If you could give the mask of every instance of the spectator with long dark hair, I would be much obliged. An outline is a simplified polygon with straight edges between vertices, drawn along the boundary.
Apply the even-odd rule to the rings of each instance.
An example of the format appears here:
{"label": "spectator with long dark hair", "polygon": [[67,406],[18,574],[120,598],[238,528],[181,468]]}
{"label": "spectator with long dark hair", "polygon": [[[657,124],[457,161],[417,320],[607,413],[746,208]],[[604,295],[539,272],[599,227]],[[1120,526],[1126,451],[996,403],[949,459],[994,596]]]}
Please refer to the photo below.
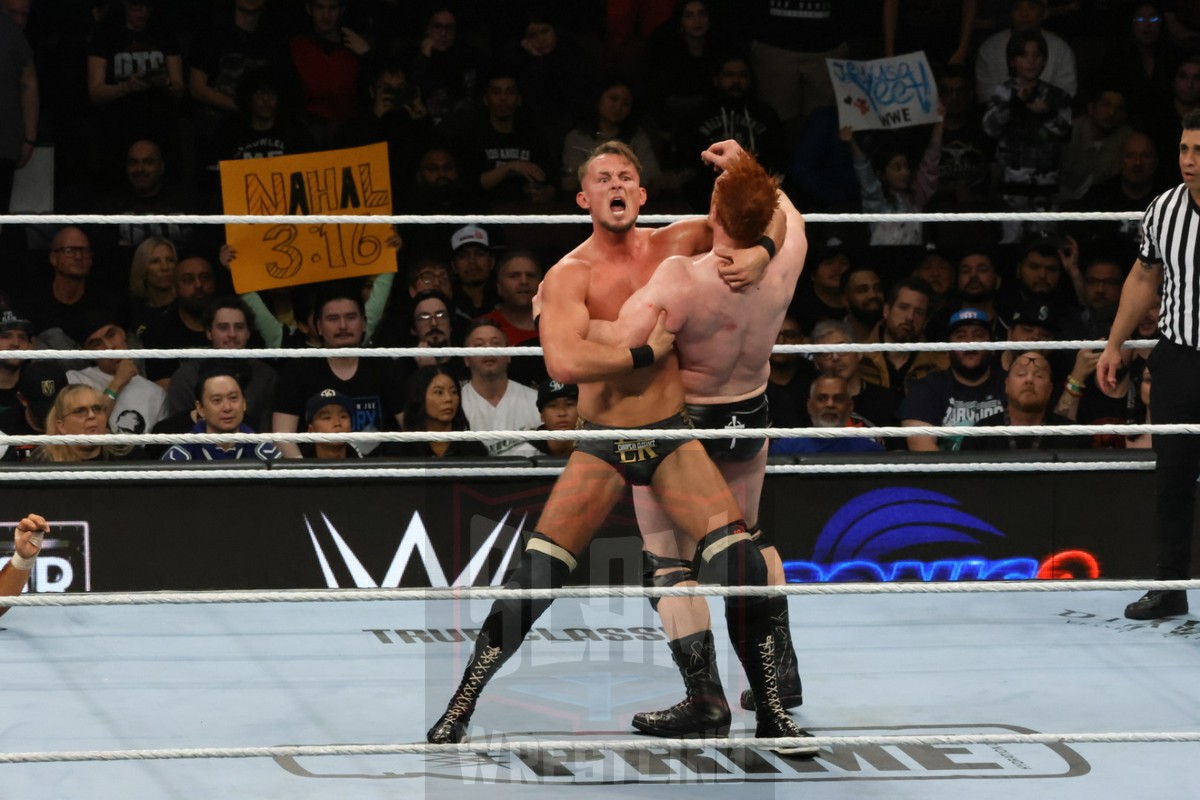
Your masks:
{"label": "spectator with long dark hair", "polygon": [[[464,431],[470,429],[461,405],[459,384],[447,368],[439,364],[419,368],[408,381],[408,398],[403,417],[403,430],[408,431]],[[461,456],[484,457],[488,455],[487,447],[480,441],[412,441],[387,445],[387,455],[408,458],[435,458]]]}

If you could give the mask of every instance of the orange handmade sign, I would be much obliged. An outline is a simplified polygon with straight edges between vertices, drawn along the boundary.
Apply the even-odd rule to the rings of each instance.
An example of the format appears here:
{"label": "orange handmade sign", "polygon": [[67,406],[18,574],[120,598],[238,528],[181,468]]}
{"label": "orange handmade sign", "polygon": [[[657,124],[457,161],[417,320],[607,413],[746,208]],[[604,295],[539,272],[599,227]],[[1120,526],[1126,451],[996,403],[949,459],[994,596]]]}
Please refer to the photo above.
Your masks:
{"label": "orange handmade sign", "polygon": [[[386,144],[376,144],[362,147],[290,156],[219,162],[224,213],[239,215],[310,215],[339,214],[386,215],[393,211]],[[299,221],[282,224],[226,224],[226,242],[237,251],[232,266],[235,289],[240,293],[348,277],[396,271],[395,253],[386,243],[393,231],[387,223],[309,224]]]}

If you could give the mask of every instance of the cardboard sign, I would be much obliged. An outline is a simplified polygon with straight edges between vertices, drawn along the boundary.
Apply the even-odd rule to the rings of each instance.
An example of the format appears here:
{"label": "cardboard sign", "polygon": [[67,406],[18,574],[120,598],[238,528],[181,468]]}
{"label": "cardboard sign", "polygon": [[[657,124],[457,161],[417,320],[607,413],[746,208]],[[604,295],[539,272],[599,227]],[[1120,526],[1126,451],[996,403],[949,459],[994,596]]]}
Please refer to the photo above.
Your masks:
{"label": "cardboard sign", "polygon": [[850,126],[855,130],[894,129],[938,122],[941,118],[937,113],[937,92],[934,78],[923,51],[871,61],[826,59],[837,103],[840,127]]}
{"label": "cardboard sign", "polygon": [[[357,148],[261,159],[220,161],[221,187],[225,214],[273,215],[346,214],[385,215],[392,212],[392,195],[386,145],[381,143]],[[238,253],[231,267],[236,290],[241,293],[328,280],[397,271],[394,251],[385,244],[393,230],[389,224],[305,224],[301,221],[286,224],[226,225],[226,240]]]}

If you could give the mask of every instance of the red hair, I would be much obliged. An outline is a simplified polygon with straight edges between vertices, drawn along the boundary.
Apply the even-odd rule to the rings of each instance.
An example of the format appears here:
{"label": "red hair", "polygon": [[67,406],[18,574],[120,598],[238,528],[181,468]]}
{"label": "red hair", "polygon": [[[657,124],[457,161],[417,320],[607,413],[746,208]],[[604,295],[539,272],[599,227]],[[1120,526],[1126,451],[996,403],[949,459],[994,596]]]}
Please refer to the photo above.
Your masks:
{"label": "red hair", "polygon": [[743,152],[734,158],[718,179],[714,187],[712,202],[717,221],[730,237],[738,242],[748,244],[757,241],[764,233],[778,205],[779,179],[768,174],[751,153]]}

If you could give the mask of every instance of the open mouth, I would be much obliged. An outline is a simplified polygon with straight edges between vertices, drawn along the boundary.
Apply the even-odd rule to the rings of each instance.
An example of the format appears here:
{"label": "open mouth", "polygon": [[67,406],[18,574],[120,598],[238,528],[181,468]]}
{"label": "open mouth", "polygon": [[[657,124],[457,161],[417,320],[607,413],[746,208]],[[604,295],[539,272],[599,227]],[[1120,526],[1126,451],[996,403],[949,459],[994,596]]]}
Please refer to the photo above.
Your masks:
{"label": "open mouth", "polygon": [[617,212],[622,212],[626,210],[626,201],[622,198],[615,198],[610,201],[610,210]]}

